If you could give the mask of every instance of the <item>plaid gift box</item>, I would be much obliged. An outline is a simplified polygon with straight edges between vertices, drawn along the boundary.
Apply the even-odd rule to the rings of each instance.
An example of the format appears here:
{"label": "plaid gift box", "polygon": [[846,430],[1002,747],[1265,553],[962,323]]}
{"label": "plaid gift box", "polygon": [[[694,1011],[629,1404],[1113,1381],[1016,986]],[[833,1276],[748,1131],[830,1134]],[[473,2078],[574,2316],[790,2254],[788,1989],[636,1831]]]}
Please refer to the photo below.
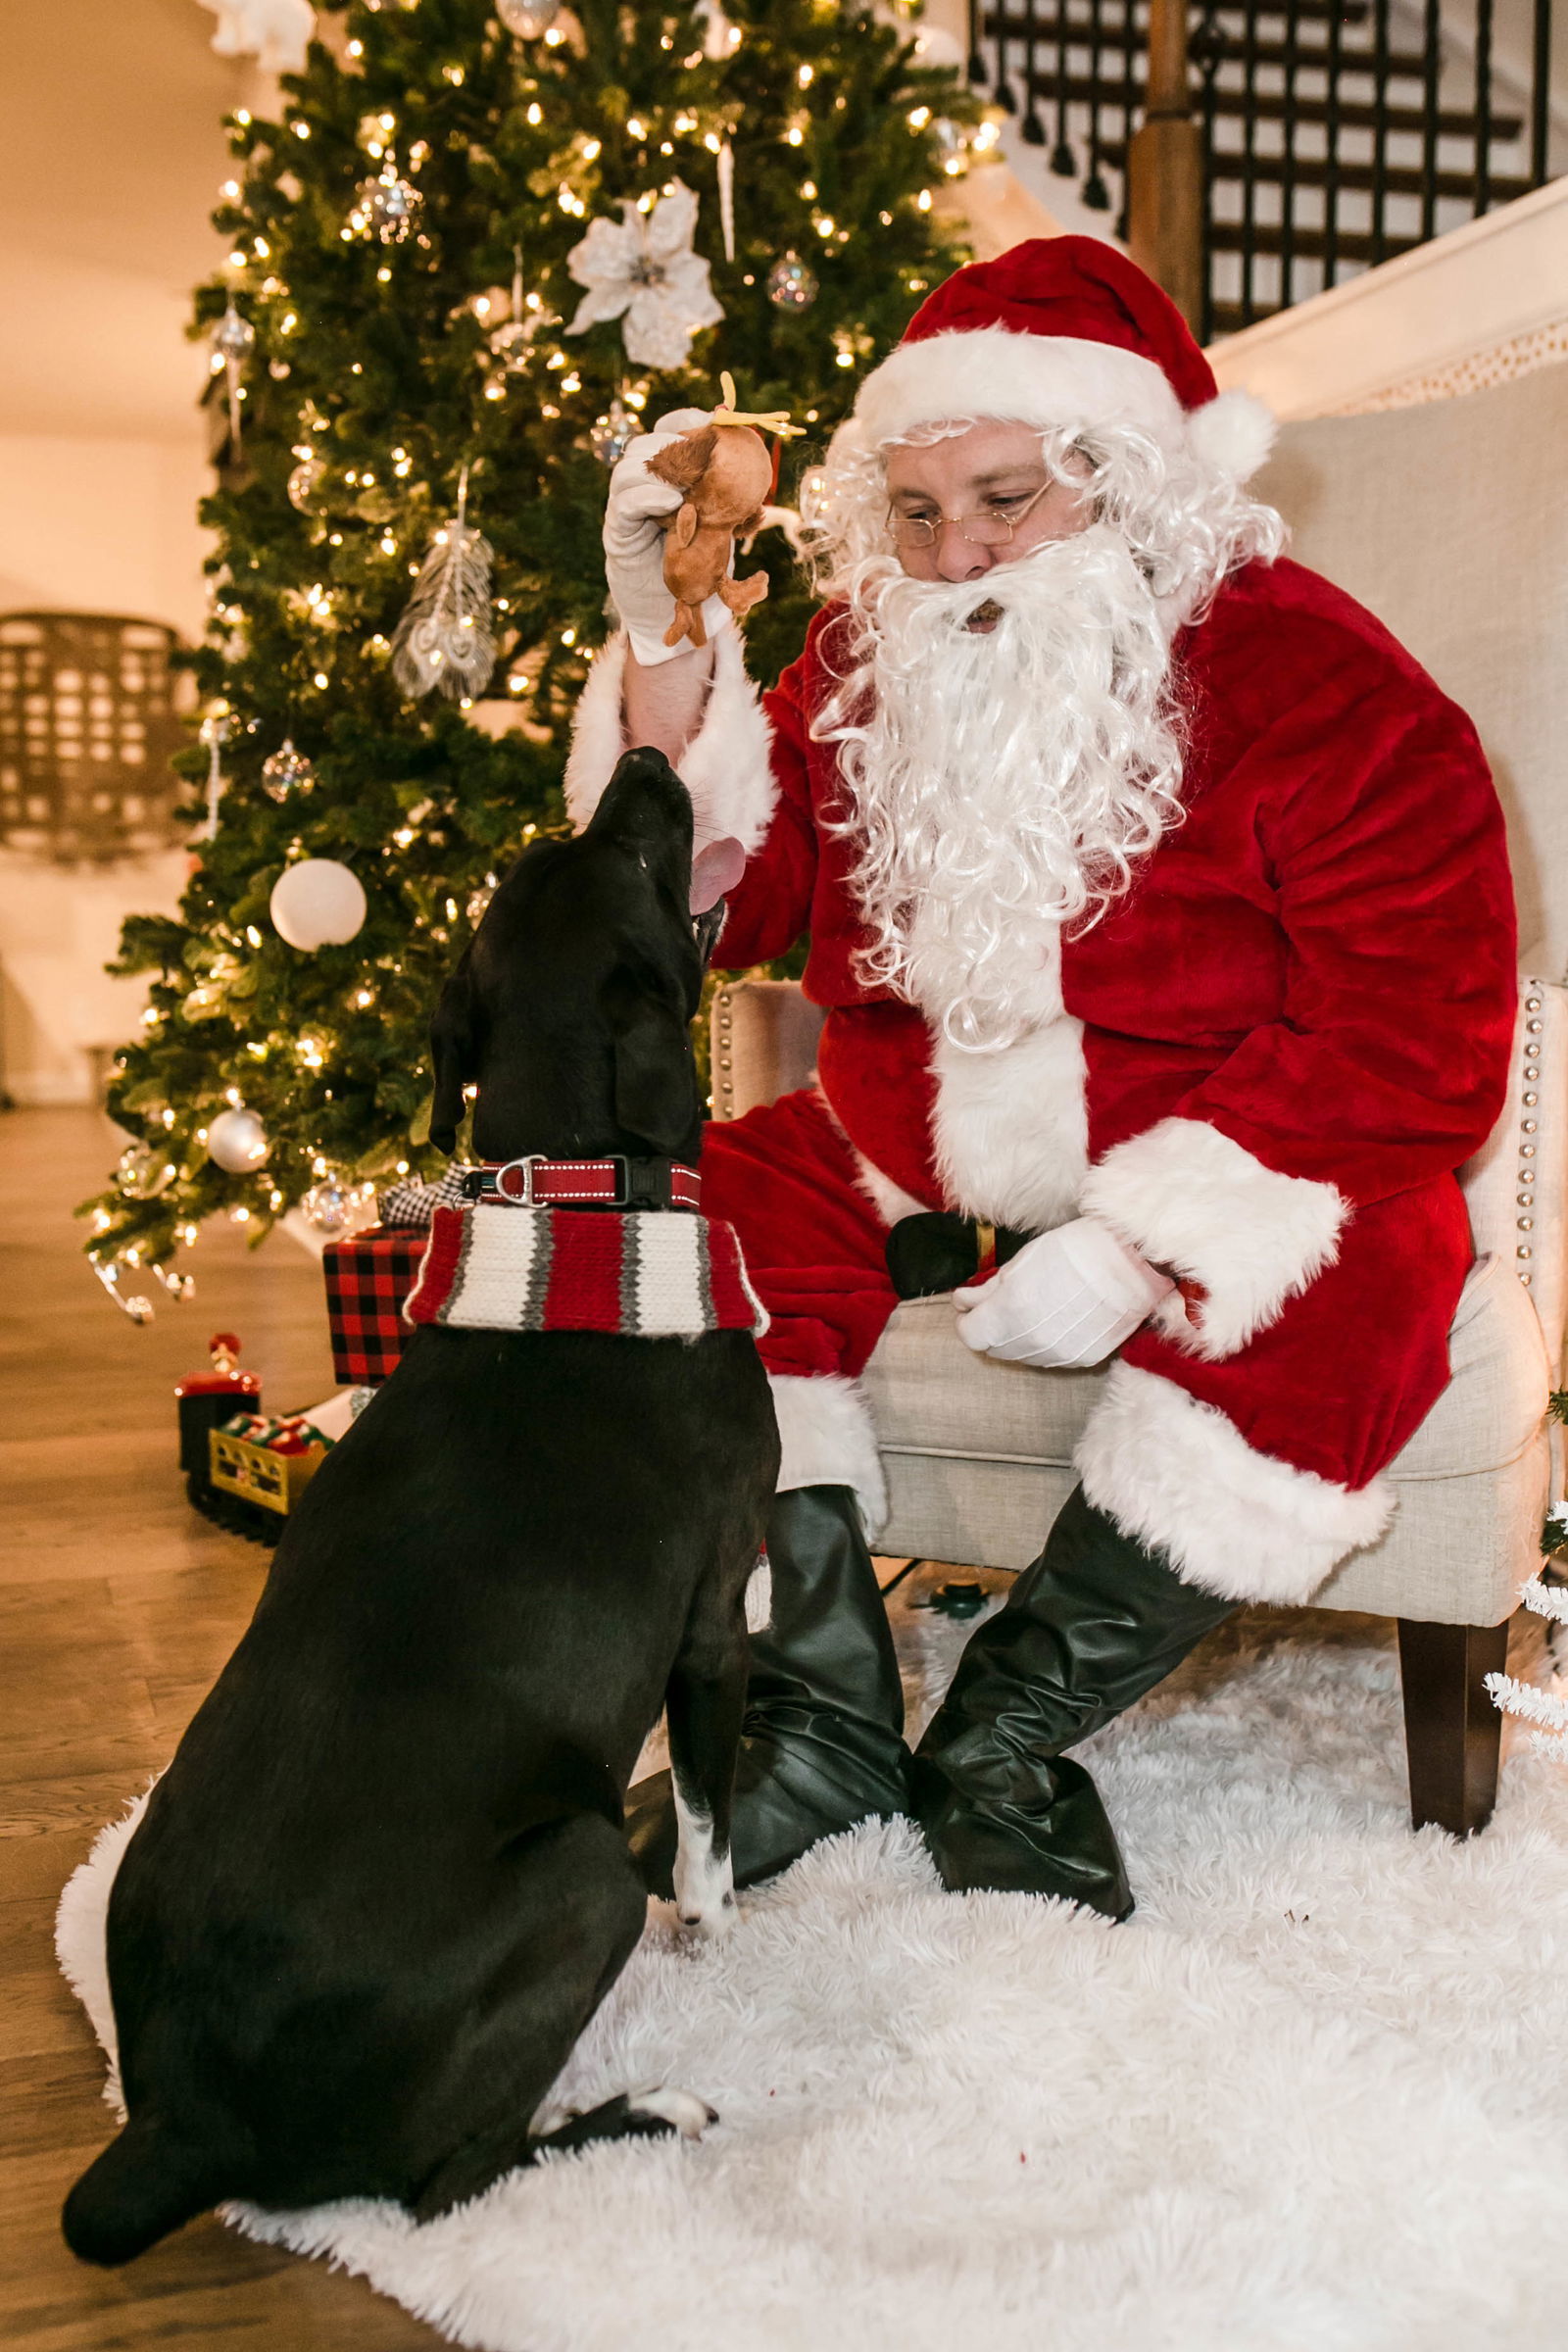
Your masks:
{"label": "plaid gift box", "polygon": [[344,1385],[377,1384],[387,1378],[396,1365],[412,1331],[402,1318],[403,1305],[416,1281],[428,1240],[427,1230],[372,1227],[351,1238],[326,1245],[323,1259],[335,1376]]}

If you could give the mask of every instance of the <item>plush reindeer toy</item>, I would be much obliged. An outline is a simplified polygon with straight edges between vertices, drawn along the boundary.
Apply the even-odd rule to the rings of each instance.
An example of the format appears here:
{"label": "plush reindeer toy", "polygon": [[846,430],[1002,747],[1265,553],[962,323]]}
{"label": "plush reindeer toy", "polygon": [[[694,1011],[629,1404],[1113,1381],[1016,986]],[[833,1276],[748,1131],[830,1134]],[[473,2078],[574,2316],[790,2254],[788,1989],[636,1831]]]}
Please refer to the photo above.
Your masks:
{"label": "plush reindeer toy", "polygon": [[699,648],[708,642],[701,608],[715,593],[738,617],[766,596],[769,582],[760,571],[742,581],[729,576],[735,541],[761,528],[764,504],[773,485],[774,458],[753,422],[763,423],[782,435],[792,429],[782,417],[742,418],[735,414],[733,385],[728,376],[721,378],[725,397],[711,420],[649,459],[648,472],[684,493],[684,501],[667,530],[663,561],[663,581],[676,601],[675,616],[664,638],[671,647],[687,638]]}

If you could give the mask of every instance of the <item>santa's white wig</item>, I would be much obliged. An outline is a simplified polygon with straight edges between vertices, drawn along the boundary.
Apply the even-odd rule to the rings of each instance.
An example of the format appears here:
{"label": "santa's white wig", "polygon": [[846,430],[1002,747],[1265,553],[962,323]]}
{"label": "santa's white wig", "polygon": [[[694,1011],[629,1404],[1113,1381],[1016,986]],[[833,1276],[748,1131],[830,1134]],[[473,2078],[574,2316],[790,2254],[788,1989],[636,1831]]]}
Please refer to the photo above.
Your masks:
{"label": "santa's white wig", "polygon": [[[1200,617],[1225,578],[1253,559],[1271,563],[1284,549],[1288,533],[1279,513],[1251,496],[1229,461],[1215,461],[1199,436],[1167,437],[1139,422],[1121,419],[1099,426],[1065,423],[1036,427],[1043,466],[1053,479],[1081,488],[1100,519],[1120,535],[1174,627]],[[858,416],[841,426],[802,495],[802,545],[819,593],[829,598],[850,597],[865,560],[893,555],[887,485],[888,454],[899,446],[920,446],[964,432],[983,418],[973,414],[920,422],[874,442]],[[988,409],[983,421],[1012,421],[994,409]]]}

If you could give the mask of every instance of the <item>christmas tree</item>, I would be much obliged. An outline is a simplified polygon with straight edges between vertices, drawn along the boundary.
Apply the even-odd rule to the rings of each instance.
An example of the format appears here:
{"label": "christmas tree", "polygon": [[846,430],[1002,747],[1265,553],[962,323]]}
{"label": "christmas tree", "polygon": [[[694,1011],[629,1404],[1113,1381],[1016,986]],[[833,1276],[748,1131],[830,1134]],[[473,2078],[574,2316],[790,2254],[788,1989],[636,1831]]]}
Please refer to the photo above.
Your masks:
{"label": "christmas tree", "polygon": [[[177,1289],[175,1250],[221,1211],[263,1233],[297,1201],[326,1231],[394,1172],[431,1173],[425,1032],[435,999],[503,867],[534,832],[557,824],[570,714],[589,658],[608,630],[599,533],[609,465],[628,435],[675,406],[713,406],[726,368],[746,409],[790,411],[807,433],[787,448],[777,498],[788,508],[865,369],[891,347],[929,287],[960,259],[932,205],[945,173],[962,170],[977,109],[950,71],[919,66],[908,30],[830,0],[731,0],[719,8],[538,0],[324,0],[324,29],[271,121],[231,118],[234,172],[215,220],[230,248],[222,271],[197,293],[195,330],[211,337],[221,469],[202,517],[215,530],[211,630],[193,661],[205,716],[187,772],[210,779],[206,838],[177,917],[130,920],[119,969],[154,973],[140,1036],[119,1056],[109,1106],[132,1140],[91,1219],[93,1262],[113,1285],[139,1267]],[[766,680],[799,651],[810,608],[783,530],[768,529],[753,551],[772,589],[748,625],[752,668]]]}

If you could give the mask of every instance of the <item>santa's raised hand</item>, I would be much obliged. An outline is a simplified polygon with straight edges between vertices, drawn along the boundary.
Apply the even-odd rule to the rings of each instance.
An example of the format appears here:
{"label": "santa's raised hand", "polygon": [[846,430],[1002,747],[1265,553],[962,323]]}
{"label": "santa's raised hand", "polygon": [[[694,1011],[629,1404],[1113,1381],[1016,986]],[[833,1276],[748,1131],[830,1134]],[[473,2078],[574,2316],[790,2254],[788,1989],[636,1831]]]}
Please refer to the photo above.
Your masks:
{"label": "santa's raised hand", "polygon": [[[686,408],[660,417],[653,431],[634,438],[612,470],[603,531],[608,588],[637,661],[645,668],[665,664],[689,650],[685,644],[665,645],[676,605],[663,577],[664,528],[683,502],[684,492],[649,474],[648,460],[709,421],[708,412]],[[730,624],[729,609],[714,595],[703,607],[704,625],[710,639]]]}

